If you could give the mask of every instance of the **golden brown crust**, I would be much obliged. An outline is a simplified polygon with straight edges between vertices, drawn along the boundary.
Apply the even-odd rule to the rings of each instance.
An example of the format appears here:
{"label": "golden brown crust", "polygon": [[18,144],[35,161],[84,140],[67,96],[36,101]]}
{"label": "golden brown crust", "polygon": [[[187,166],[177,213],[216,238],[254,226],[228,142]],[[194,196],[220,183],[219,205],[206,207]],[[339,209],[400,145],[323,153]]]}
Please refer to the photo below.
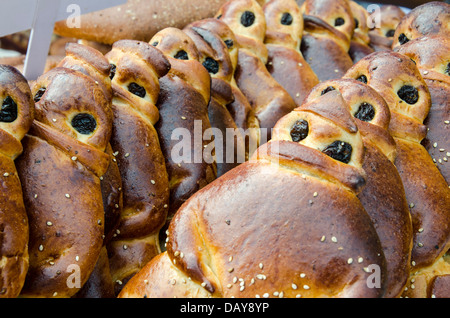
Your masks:
{"label": "golden brown crust", "polygon": [[[295,1],[291,0],[285,0],[281,1],[270,1],[265,4],[263,8],[265,14],[268,27],[267,28],[265,41],[269,54],[268,58],[267,69],[272,76],[290,95],[295,102],[297,106],[301,106],[302,102],[313,87],[319,83],[319,79],[305,60],[300,51],[300,43],[303,31],[303,19],[299,8]],[[292,20],[282,21],[285,14],[289,14]]]}
{"label": "golden brown crust", "polygon": [[238,128],[245,132],[244,136],[246,151],[246,160],[249,156],[259,145],[260,136],[259,129],[259,122],[252,107],[237,85],[234,76],[238,61],[239,44],[233,32],[226,23],[218,19],[212,18],[208,18],[200,21],[196,21],[187,26],[187,28],[192,27],[202,28],[210,31],[216,34],[227,45],[230,59],[232,64],[232,77],[230,82],[233,96],[234,97],[233,101],[227,104],[227,108],[230,114]]}
{"label": "golden brown crust", "polygon": [[[387,263],[387,284],[385,297],[391,298],[399,296],[403,290],[409,277],[412,241],[412,224],[404,189],[402,181],[394,163],[396,156],[396,143],[388,132],[390,117],[389,109],[383,98],[371,87],[358,81],[350,79],[342,79],[323,82],[315,87],[305,102],[319,97],[327,88],[332,87],[341,93],[355,119],[364,141],[365,151],[363,168],[366,174],[366,185],[358,195],[359,199],[376,226],[376,230],[382,244]],[[362,104],[368,104],[372,106],[374,114],[367,117],[357,115]]]}
{"label": "golden brown crust", "polygon": [[[370,219],[355,195],[364,184],[364,175],[358,155],[362,150],[362,141],[357,131],[349,131],[345,122],[351,116],[348,112],[334,117],[324,117],[317,115],[315,120],[310,121],[312,132],[317,127],[338,138],[345,138],[352,145],[356,154],[349,165],[338,161],[320,151],[321,143],[327,143],[321,137],[313,138],[309,146],[283,139],[273,140],[260,147],[256,155],[249,161],[239,166],[199,191],[182,206],[170,224],[167,245],[167,252],[146,267],[139,277],[128,283],[121,297],[133,297],[145,295],[151,297],[182,295],[201,297],[274,297],[380,297],[384,295],[385,271],[385,261],[381,246]],[[367,288],[368,264],[378,264],[380,271],[380,288]],[[312,114],[315,109],[320,113],[320,101],[294,112]],[[328,105],[339,101],[338,94],[331,94],[318,99]],[[193,284],[204,289],[202,294],[196,296]],[[280,120],[279,128],[290,129],[289,123]],[[188,286],[183,285],[182,278],[190,278]],[[167,280],[177,280],[173,285],[164,285]],[[143,279],[153,283],[145,285]],[[267,219],[272,220],[268,226]]]}
{"label": "golden brown crust", "polygon": [[234,97],[231,84],[234,73],[234,69],[231,58],[229,54],[227,46],[218,35],[206,29],[195,27],[188,27],[183,30],[193,39],[199,53],[199,60],[209,72],[211,77],[211,97],[208,107],[208,114],[211,126],[214,131],[215,157],[217,168],[217,177],[221,176],[246,160],[245,149],[245,145],[242,133],[238,128],[226,106],[234,101]]}
{"label": "golden brown crust", "polygon": [[419,37],[426,35],[440,34],[445,37],[450,37],[450,4],[438,1],[431,1],[433,2],[428,2],[416,7],[403,17],[396,29],[394,34],[392,48],[394,49],[401,45]]}
{"label": "golden brown crust", "polygon": [[301,9],[303,15],[313,16],[318,18],[332,27],[339,33],[345,36],[346,40],[346,49],[348,50],[351,40],[355,31],[355,22],[350,4],[350,1],[342,0],[334,1],[336,0],[307,0],[302,4]]}
{"label": "golden brown crust", "polygon": [[398,156],[395,164],[404,182],[408,202],[410,206],[410,211],[412,218],[414,239],[413,243],[412,260],[414,264],[411,271],[430,266],[450,248],[450,227],[448,223],[449,213],[447,207],[450,203],[450,189],[447,183],[433,162],[430,156],[422,146],[415,143],[404,140],[397,139]]}
{"label": "golden brown crust", "polygon": [[165,223],[167,215],[169,200],[169,183],[164,159],[159,142],[159,138],[154,126],[159,119],[159,113],[156,104],[159,93],[159,78],[169,71],[170,65],[166,57],[149,43],[130,40],[123,40],[115,43],[112,49],[106,56],[110,64],[114,66],[111,74],[114,97],[112,103],[114,115],[113,130],[110,142],[122,181],[123,207],[117,231],[108,246],[112,279],[115,285],[115,294],[119,292],[122,284],[142,268],[143,264],[149,261],[160,252],[158,239],[159,231]]}
{"label": "golden brown crust", "polygon": [[23,148],[21,142],[31,125],[34,114],[34,106],[30,88],[25,78],[20,74],[18,70],[10,66],[0,65],[0,99],[2,103],[0,114],[0,183],[2,187],[0,194],[0,298],[14,298],[19,295],[24,284],[29,265],[28,247],[29,237],[29,225],[23,198],[23,192],[14,159],[22,153]]}
{"label": "golden brown crust", "polygon": [[294,109],[296,105],[294,101],[287,91],[272,77],[266,68],[268,56],[268,49],[264,44],[264,40],[266,32],[266,22],[264,12],[258,3],[254,0],[240,0],[238,1],[229,1],[223,5],[216,15],[221,21],[225,22],[234,33],[240,47],[239,52],[238,63],[236,68],[235,77],[237,85],[253,108],[260,125],[267,133],[268,138],[270,139],[271,131],[277,120]]}
{"label": "golden brown crust", "polygon": [[375,45],[384,40],[389,40],[389,44],[384,44],[385,48],[390,50],[394,34],[397,27],[400,22],[406,14],[399,6],[393,5],[381,5],[379,11],[375,10],[370,13],[370,17],[374,26],[370,31],[370,35],[372,36],[372,40],[375,39],[376,43],[372,41],[371,45],[375,43]]}
{"label": "golden brown crust", "polygon": [[56,23],[54,32],[58,35],[108,44],[112,44],[120,40],[127,39],[139,40],[147,42],[159,31],[167,27],[173,27],[182,28],[193,21],[211,17],[225,1],[223,0],[211,0],[206,2],[202,0],[195,0],[183,2],[160,0],[128,0],[125,4],[91,13],[82,15],[80,21],[80,27],[71,28],[67,25],[65,20]]}
{"label": "golden brown crust", "polygon": [[308,15],[304,15],[305,28],[305,32],[302,39],[301,51],[305,59],[317,76],[322,81],[332,79],[341,78],[349,68],[354,64],[348,52],[350,46],[350,42],[344,34],[317,17]]}
{"label": "golden brown crust", "polygon": [[[361,79],[361,76],[366,76],[368,85],[372,87],[386,100],[391,112],[391,117],[390,132],[394,137],[405,138],[419,142],[426,136],[426,129],[423,123],[428,114],[431,104],[428,88],[414,62],[405,56],[395,52],[385,51],[374,53],[361,60],[356,64],[345,74],[344,78]],[[411,104],[406,102],[398,95],[403,86],[413,86],[417,91],[418,99],[411,98]]]}
{"label": "golden brown crust", "polygon": [[[111,132],[112,117],[109,101],[102,88],[89,76],[75,70],[58,67],[41,76],[34,84],[33,89],[36,99],[36,119],[24,141],[24,152],[19,158],[17,164],[30,224],[30,265],[25,285],[21,293],[22,297],[71,297],[82,287],[89,277],[94,268],[103,245],[104,225],[104,214],[100,178],[107,170],[110,158],[105,152]],[[78,114],[89,114],[96,125],[89,131],[79,130],[72,120]],[[37,89],[46,87],[44,95],[36,95]]]}
{"label": "golden brown crust", "polygon": [[[112,111],[109,104],[110,101],[104,92],[104,86],[96,83],[94,79],[78,71],[66,68],[58,67],[48,72],[43,74],[32,86],[33,97],[42,89],[45,90],[43,94],[40,93],[40,99],[35,108],[35,119],[44,124],[55,128],[62,133],[79,140],[100,150],[104,151],[108,145],[111,133],[111,127]],[[81,134],[71,126],[71,122],[74,117],[82,113],[86,113],[94,116],[97,122],[95,134]],[[64,93],[67,94],[67,99],[56,98]],[[66,85],[70,80],[71,86]],[[84,92],[88,90],[90,94]]]}
{"label": "golden brown crust", "polygon": [[[169,177],[170,195],[170,203],[168,216],[169,220],[182,204],[197,191],[216,178],[216,162],[208,156],[204,157],[204,149],[211,141],[197,136],[204,136],[205,130],[212,128],[208,115],[208,104],[210,100],[211,84],[211,78],[207,70],[198,60],[199,53],[192,39],[180,29],[168,28],[157,33],[150,42],[163,52],[171,64],[171,69],[169,73],[160,79],[160,92],[157,104],[160,114],[160,120],[154,125],[157,130]],[[188,60],[176,58],[179,53]],[[174,128],[179,129],[174,132]]]}
{"label": "golden brown crust", "polygon": [[366,9],[355,1],[349,1],[350,6],[355,22],[355,28],[354,33],[352,37],[349,52],[349,54],[355,64],[357,62],[362,58],[374,52],[374,49],[370,45],[369,27],[367,23],[369,18],[369,14]]}
{"label": "golden brown crust", "polygon": [[448,98],[450,90],[450,76],[448,73],[448,64],[450,60],[450,38],[438,35],[431,35],[418,38],[398,47],[398,52],[414,60],[429,89],[431,100],[431,106],[430,111],[424,123],[427,127],[427,136],[422,142],[440,171],[448,183],[450,179],[450,168],[447,162],[448,152],[450,148],[450,126],[448,122],[450,118],[450,105],[448,102]]}
{"label": "golden brown crust", "polygon": [[[431,157],[426,150],[420,143],[426,134],[423,123],[429,112],[431,101],[429,90],[416,65],[409,57],[393,52],[385,52],[375,53],[356,64],[345,77],[352,78],[357,78],[361,75],[366,75],[368,83],[385,99],[391,111],[391,121],[390,130],[394,137],[397,145],[397,157],[394,163],[403,181],[407,201],[410,207],[413,226],[413,240],[411,274],[430,268],[441,259],[443,254],[448,250],[450,243],[450,228],[447,221],[449,217],[447,206],[449,205],[450,191],[448,184],[435,165]],[[412,86],[416,90],[408,89],[416,94],[401,98],[400,90],[406,85]]]}

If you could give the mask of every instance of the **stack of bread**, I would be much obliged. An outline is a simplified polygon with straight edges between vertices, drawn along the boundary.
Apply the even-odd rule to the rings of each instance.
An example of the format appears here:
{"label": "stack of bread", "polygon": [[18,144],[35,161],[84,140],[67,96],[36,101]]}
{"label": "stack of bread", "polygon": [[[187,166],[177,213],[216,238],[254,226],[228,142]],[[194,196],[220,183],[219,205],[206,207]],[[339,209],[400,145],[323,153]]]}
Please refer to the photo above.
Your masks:
{"label": "stack of bread", "polygon": [[[157,1],[129,1],[126,5],[81,17],[83,28],[69,29],[60,21],[54,29],[65,48],[50,56],[46,73],[29,83],[20,72],[21,64],[4,61],[0,68],[0,230],[0,298],[32,297],[97,298],[237,297],[372,298],[415,298],[450,297],[450,193],[449,181],[450,81],[450,5],[440,2],[428,2],[406,13],[396,6],[383,6],[377,15],[351,0],[235,0],[191,3],[196,9],[189,19],[173,20],[180,8],[157,13]],[[151,6],[153,23],[142,16]],[[115,19],[114,14],[126,15],[127,19]]]}

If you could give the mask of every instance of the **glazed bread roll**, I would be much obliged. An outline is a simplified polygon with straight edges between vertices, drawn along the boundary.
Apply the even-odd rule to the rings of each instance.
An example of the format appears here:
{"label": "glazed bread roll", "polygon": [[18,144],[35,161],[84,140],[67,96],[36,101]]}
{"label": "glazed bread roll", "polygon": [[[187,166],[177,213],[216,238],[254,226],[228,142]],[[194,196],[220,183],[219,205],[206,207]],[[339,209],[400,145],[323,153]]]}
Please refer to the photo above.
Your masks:
{"label": "glazed bread roll", "polygon": [[303,32],[303,18],[300,9],[294,0],[273,0],[266,3],[263,8],[265,15],[267,27],[265,41],[269,56],[268,57],[267,69],[272,76],[290,95],[295,102],[299,107],[313,87],[319,83],[319,79],[305,60],[300,50],[300,45]]}
{"label": "glazed bread roll", "polygon": [[349,1],[350,6],[355,23],[355,27],[350,46],[349,54],[352,59],[353,63],[357,62],[362,58],[374,52],[374,49],[370,47],[370,43],[369,28],[367,22],[369,18],[369,14],[366,9],[355,1]]}
{"label": "glazed bread roll", "polygon": [[355,27],[355,23],[348,0],[341,0],[337,1],[325,0],[316,1],[308,0],[303,3],[301,9],[304,20],[304,33],[301,45],[301,51],[305,59],[309,64],[319,79],[322,81],[333,79],[341,78],[345,73],[353,64],[349,51]]}
{"label": "glazed bread roll", "polygon": [[341,93],[348,106],[351,113],[354,117],[362,137],[365,150],[363,168],[366,174],[366,185],[358,195],[359,199],[372,220],[381,242],[387,263],[387,281],[385,297],[390,298],[400,296],[409,279],[412,243],[412,224],[402,180],[394,164],[396,157],[396,143],[388,131],[390,120],[390,111],[384,99],[370,86],[352,79],[340,79],[323,82],[316,86],[308,97],[306,102],[310,101],[335,90]]}
{"label": "glazed bread roll", "polygon": [[159,120],[159,113],[156,104],[159,94],[159,78],[166,75],[170,68],[170,64],[162,53],[146,42],[130,40],[122,40],[115,43],[112,50],[104,56],[112,66],[111,78],[114,97],[112,103],[114,117],[111,143],[121,176],[123,197],[123,208],[117,233],[107,247],[111,265],[111,272],[117,294],[128,279],[141,269],[143,265],[160,253],[159,232],[164,225],[167,217],[169,201],[169,181],[164,159],[157,132],[154,126]]}
{"label": "glazed bread roll", "polygon": [[245,142],[243,136],[243,132],[239,130],[233,118],[227,108],[228,104],[234,101],[234,96],[232,90],[231,83],[234,73],[234,69],[226,43],[216,34],[206,29],[195,27],[188,27],[183,30],[191,37],[199,52],[199,60],[208,71],[211,77],[211,98],[208,107],[208,112],[209,118],[214,135],[215,157],[217,168],[217,177],[221,176],[246,160]]}
{"label": "glazed bread roll", "polygon": [[395,5],[382,5],[379,10],[375,10],[370,13],[370,20],[372,24],[372,28],[369,32],[370,40],[370,46],[376,51],[391,50],[392,45],[395,32],[398,25],[402,19],[405,15],[405,12],[399,7]]}
{"label": "glazed bread roll", "polygon": [[226,106],[238,129],[242,132],[245,144],[245,159],[247,160],[260,144],[260,125],[258,120],[252,107],[238,86],[234,76],[238,64],[239,46],[234,33],[227,24],[220,20],[213,18],[210,18],[196,21],[187,26],[188,27],[202,28],[212,32],[221,39],[227,46],[232,66],[232,74],[230,82],[233,98],[233,100],[229,103]]}
{"label": "glazed bread roll", "polygon": [[[118,227],[123,205],[122,182],[116,159],[114,159],[113,152],[109,143],[105,151],[110,157],[108,169],[104,175],[100,177],[103,204],[104,208],[104,233],[103,246],[96,265],[88,280],[77,294],[72,297],[80,298],[111,298],[115,297],[113,282],[110,271],[110,266],[108,257],[106,247]],[[72,42],[68,42],[65,47],[65,57],[57,66],[73,69],[81,72],[93,78],[102,88],[109,104],[112,102],[112,94],[111,81],[109,76],[111,67],[107,59],[97,50],[89,46]]]}
{"label": "glazed bread roll", "polygon": [[157,33],[150,42],[165,55],[171,66],[169,73],[160,79],[160,92],[156,106],[159,110],[160,118],[155,127],[158,134],[169,178],[170,198],[168,217],[168,223],[179,207],[190,197],[217,177],[217,167],[210,144],[214,141],[214,136],[205,136],[205,131],[211,128],[208,112],[208,106],[211,96],[211,78],[207,70],[199,61],[199,53],[192,39],[180,29],[172,28],[166,28]]}
{"label": "glazed bread roll", "polygon": [[[426,135],[427,130],[423,122],[428,115],[431,104],[430,94],[427,86],[414,62],[409,57],[393,52],[386,51],[374,53],[361,60],[344,77],[362,80],[372,87],[386,100],[391,112],[390,131],[397,144],[397,156],[395,164],[403,182],[407,201],[409,205],[413,226],[413,243],[411,259],[411,279],[417,282],[414,289],[407,289],[419,295],[426,295],[431,279],[437,274],[448,273],[450,267],[443,257],[450,247],[450,226],[448,222],[450,218],[450,188],[426,150],[421,144]],[[421,287],[418,281],[422,281]]]}
{"label": "glazed bread roll", "polygon": [[253,108],[259,121],[261,129],[261,143],[271,139],[271,132],[278,119],[290,112],[296,107],[295,102],[286,90],[271,76],[266,67],[268,60],[268,49],[264,43],[266,32],[266,23],[264,13],[260,5],[254,0],[231,0],[224,4],[217,13],[216,17],[227,24],[234,33],[240,47],[237,67],[235,77],[238,86]]}
{"label": "glazed bread roll", "polygon": [[127,0],[125,4],[95,12],[84,14],[80,17],[80,25],[77,27],[70,27],[66,21],[60,21],[55,24],[54,32],[58,35],[68,37],[97,42],[111,45],[117,41],[125,39],[130,39],[148,42],[157,32],[167,27],[171,27],[182,28],[191,22],[213,16],[213,15],[226,0],[210,0],[206,1],[202,0],[176,1],[170,0]]}
{"label": "glazed bread roll", "polygon": [[439,34],[445,37],[450,37],[450,4],[443,2],[433,1],[421,5],[415,8],[405,16],[401,20],[396,29],[393,39],[392,48],[394,49],[416,38],[427,35]]}
{"label": "glazed bread roll", "polygon": [[108,169],[110,158],[105,152],[111,135],[112,113],[109,100],[101,84],[83,73],[72,69],[57,67],[39,77],[33,85],[32,90],[35,102],[35,119],[29,133],[24,139],[24,152],[18,159],[17,166],[23,189],[30,225],[30,266],[21,296],[26,297],[70,297],[77,293],[88,279],[96,264],[103,245],[104,225],[104,210],[100,179]]}
{"label": "glazed bread roll", "polygon": [[398,52],[414,60],[421,74],[429,89],[431,98],[431,108],[427,117],[424,122],[427,127],[427,136],[422,142],[448,184],[450,180],[450,168],[448,162],[448,158],[450,154],[450,104],[448,98],[450,94],[450,38],[437,35],[431,35],[418,38],[398,47]]}
{"label": "glazed bread roll", "polygon": [[[385,258],[373,224],[357,197],[365,182],[362,164],[364,150],[360,133],[339,92],[331,92],[310,103],[306,104],[280,119],[274,130],[273,139],[259,148],[255,156],[198,192],[181,207],[170,225],[166,252],[154,259],[124,287],[119,298],[141,297],[325,297],[381,297],[385,290]],[[378,288],[370,288],[368,282],[372,267],[377,268]]]}
{"label": "glazed bread roll", "polygon": [[24,284],[26,275],[29,265],[28,247],[29,235],[29,224],[23,198],[21,184],[14,161],[23,151],[21,142],[31,126],[34,115],[34,104],[30,88],[27,81],[19,71],[13,67],[5,65],[0,65],[0,99],[2,103],[0,110],[0,177],[2,188],[0,192],[0,225],[1,229],[0,240],[0,298],[14,298],[19,295]]}

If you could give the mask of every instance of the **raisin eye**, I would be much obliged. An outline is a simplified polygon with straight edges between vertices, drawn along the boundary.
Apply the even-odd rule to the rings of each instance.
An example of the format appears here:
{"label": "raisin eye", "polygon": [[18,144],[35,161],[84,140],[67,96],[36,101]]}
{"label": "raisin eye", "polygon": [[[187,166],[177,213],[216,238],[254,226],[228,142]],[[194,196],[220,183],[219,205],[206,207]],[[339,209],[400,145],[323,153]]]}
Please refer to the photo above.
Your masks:
{"label": "raisin eye", "polygon": [[158,47],[159,43],[160,42],[156,41],[152,43],[152,46],[156,47],[157,45]]}
{"label": "raisin eye", "polygon": [[341,141],[336,141],[331,144],[325,149],[322,152],[334,159],[340,161],[344,163],[348,163],[350,161],[352,153],[352,146],[349,144],[345,142]]}
{"label": "raisin eye", "polygon": [[404,33],[403,33],[399,35],[398,40],[401,45],[402,45],[410,41]]}
{"label": "raisin eye", "polygon": [[207,57],[203,63],[202,63],[204,67],[208,70],[208,72],[213,74],[217,74],[219,70],[219,63],[215,60],[209,57]]}
{"label": "raisin eye", "polygon": [[111,68],[110,69],[110,74],[109,76],[111,80],[113,79],[116,73],[116,65],[112,64],[110,64]]}
{"label": "raisin eye", "polygon": [[375,112],[374,107],[370,104],[365,102],[360,105],[358,110],[355,115],[356,118],[363,121],[370,122],[375,116]]}
{"label": "raisin eye", "polygon": [[355,20],[355,29],[358,29],[359,27],[359,22],[355,17],[354,22]]}
{"label": "raisin eye", "polygon": [[401,87],[397,94],[401,99],[407,103],[412,105],[416,103],[418,103],[417,102],[419,98],[419,94],[418,90],[414,87],[409,85],[406,85]]}
{"label": "raisin eye", "polygon": [[450,63],[448,63],[445,71],[445,74],[450,75]]}
{"label": "raisin eye", "polygon": [[143,98],[146,96],[146,92],[145,88],[144,88],[136,83],[133,82],[129,84],[128,89],[131,93],[139,97]]}
{"label": "raisin eye", "polygon": [[216,17],[218,18],[216,19],[221,19],[222,17],[222,15],[220,15]]}
{"label": "raisin eye", "polygon": [[340,17],[335,20],[335,24],[336,28],[337,26],[341,26],[341,25],[345,24],[345,20],[342,18]]}
{"label": "raisin eye", "polygon": [[362,76],[359,76],[356,80],[366,84],[368,83],[368,80],[366,76],[364,75],[360,75]]}
{"label": "raisin eye", "polygon": [[241,24],[246,27],[250,27],[255,22],[255,18],[256,18],[253,12],[247,11],[245,11],[241,17]]}
{"label": "raisin eye", "polygon": [[281,24],[284,25],[291,25],[293,22],[293,18],[291,14],[287,12],[283,14],[281,20]]}
{"label": "raisin eye", "polygon": [[232,48],[234,44],[233,40],[229,39],[224,41],[228,48]]}
{"label": "raisin eye", "polygon": [[9,96],[4,99],[0,111],[0,122],[12,123],[13,122],[17,119],[18,115],[18,109],[17,105],[14,101],[10,96]]}
{"label": "raisin eye", "polygon": [[395,30],[391,29],[392,30],[388,30],[385,35],[387,36],[385,37],[393,37],[395,33]]}
{"label": "raisin eye", "polygon": [[46,90],[46,89],[47,88],[43,87],[39,89],[36,93],[34,97],[34,101],[35,103],[39,102],[42,97],[44,94]]}
{"label": "raisin eye", "polygon": [[174,57],[176,59],[184,60],[188,60],[189,58],[189,57],[186,51],[182,50],[178,51]]}
{"label": "raisin eye", "polygon": [[308,136],[309,129],[309,125],[307,121],[303,120],[298,120],[300,121],[296,121],[292,128],[290,133],[291,137],[294,142],[298,142],[304,139]]}
{"label": "raisin eye", "polygon": [[335,90],[335,88],[331,86],[330,86],[326,88],[321,92],[321,96],[326,94],[327,93]]}
{"label": "raisin eye", "polygon": [[96,127],[97,127],[97,123],[95,119],[92,115],[86,113],[82,113],[77,115],[73,118],[71,123],[74,129],[81,134],[86,135],[88,135],[95,131]]}

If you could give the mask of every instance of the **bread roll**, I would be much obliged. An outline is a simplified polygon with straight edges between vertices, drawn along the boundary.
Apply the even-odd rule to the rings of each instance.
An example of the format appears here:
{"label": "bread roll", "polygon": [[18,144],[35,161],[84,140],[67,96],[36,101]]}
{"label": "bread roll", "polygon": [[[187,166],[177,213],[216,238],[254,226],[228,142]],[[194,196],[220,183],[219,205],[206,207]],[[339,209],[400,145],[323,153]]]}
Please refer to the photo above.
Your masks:
{"label": "bread roll", "polygon": [[412,243],[412,223],[402,180],[394,164],[396,157],[396,143],[388,131],[390,120],[390,111],[384,99],[370,86],[352,79],[340,79],[323,82],[315,87],[305,102],[313,100],[324,94],[336,90],[341,93],[355,119],[362,137],[365,150],[363,168],[366,174],[366,185],[358,195],[359,199],[372,220],[380,239],[387,264],[387,283],[385,297],[390,298],[400,296],[406,285],[410,272],[410,267]]}
{"label": "bread roll", "polygon": [[72,69],[57,67],[39,77],[33,85],[32,90],[36,104],[36,116],[29,133],[24,139],[24,152],[18,159],[17,165],[24,192],[24,197],[30,224],[30,266],[21,296],[26,297],[71,297],[81,288],[90,276],[96,264],[103,245],[104,225],[104,210],[100,179],[108,169],[110,158],[105,152],[111,135],[112,113],[109,101],[101,84],[83,73]]}
{"label": "bread roll", "polygon": [[372,26],[371,30],[369,31],[370,41],[370,46],[376,51],[391,50],[394,35],[397,27],[399,23],[405,15],[405,13],[399,6],[393,5],[382,5],[379,10],[374,10],[370,15]]}
{"label": "bread roll", "polygon": [[300,50],[300,45],[303,32],[303,18],[300,9],[294,0],[273,0],[267,2],[263,8],[265,14],[267,27],[265,41],[266,46],[269,54],[267,68],[274,79],[283,86],[293,99],[297,106],[300,106],[313,87],[319,83],[319,79],[305,60]]}
{"label": "bread roll", "polygon": [[[110,271],[110,266],[108,257],[106,247],[118,227],[123,205],[122,182],[119,170],[110,145],[109,143],[106,148],[106,152],[110,157],[108,169],[100,179],[104,212],[104,234],[103,245],[96,265],[88,280],[82,287],[73,297],[82,298],[111,298],[115,297],[113,282]],[[68,42],[65,47],[65,57],[57,66],[73,69],[81,72],[93,78],[102,88],[108,99],[108,104],[112,103],[112,94],[111,81],[109,76],[111,67],[107,59],[97,50],[89,46],[80,44],[73,42]]]}
{"label": "bread roll", "polygon": [[[356,196],[364,186],[363,151],[361,136],[339,92],[331,92],[285,116],[277,123],[272,140],[260,147],[254,157],[213,182],[198,192],[181,207],[170,225],[167,251],[151,262],[126,285],[118,297],[206,297],[378,297],[383,296],[385,289],[385,258],[373,224]],[[308,135],[301,141],[297,123],[308,122]],[[371,266],[380,270],[375,274],[380,285],[370,289]]]}
{"label": "bread roll", "polygon": [[349,50],[349,54],[352,59],[353,63],[357,62],[362,58],[374,52],[374,49],[370,45],[369,27],[368,24],[369,14],[366,9],[355,1],[349,1],[350,6],[355,23],[355,29],[351,41],[350,49]]}
{"label": "bread roll", "polygon": [[19,295],[24,284],[29,264],[28,246],[29,238],[29,224],[23,197],[23,193],[14,160],[22,153],[23,149],[21,142],[31,126],[34,115],[34,104],[30,88],[26,80],[20,72],[12,66],[0,65],[0,99],[3,103],[0,107],[0,183],[2,187],[0,194],[0,225],[1,229],[0,238],[0,298],[14,298]]}
{"label": "bread roll", "polygon": [[215,17],[226,23],[235,34],[237,40],[240,47],[239,52],[238,65],[236,70],[235,77],[238,86],[253,108],[259,121],[261,132],[264,136],[261,135],[261,142],[265,142],[271,138],[271,132],[278,119],[290,112],[296,107],[295,102],[286,90],[271,76],[266,67],[268,60],[268,50],[264,43],[266,31],[266,23],[264,13],[261,7],[256,0],[232,0],[225,3],[216,14]]}
{"label": "bread roll", "polygon": [[84,14],[80,17],[80,23],[79,27],[70,27],[65,20],[60,21],[55,24],[54,32],[61,36],[69,37],[102,43],[111,45],[117,41],[125,39],[130,39],[148,42],[157,32],[167,27],[171,27],[182,28],[191,22],[213,16],[218,9],[225,1],[223,0],[211,0],[207,1],[201,0],[180,1],[166,0],[127,0],[125,4],[95,12]]}
{"label": "bread roll", "polygon": [[214,142],[214,136],[205,136],[205,131],[211,128],[208,112],[208,106],[211,96],[211,78],[207,70],[199,61],[199,53],[192,39],[180,29],[172,28],[166,28],[157,33],[150,42],[165,55],[171,66],[169,73],[160,79],[160,92],[156,106],[159,110],[160,119],[155,126],[158,134],[168,173],[170,192],[170,200],[168,216],[168,223],[179,207],[190,197],[217,177],[217,166],[213,156],[214,147],[210,144]]}
{"label": "bread roll", "polygon": [[194,41],[199,53],[199,60],[208,71],[211,77],[211,97],[208,107],[208,112],[210,123],[214,133],[215,155],[217,167],[217,177],[221,176],[246,160],[245,145],[243,132],[239,130],[237,125],[227,108],[227,105],[233,102],[234,98],[231,83],[234,73],[234,68],[226,43],[215,33],[203,28],[189,26],[183,30]]}
{"label": "bread roll", "polygon": [[413,228],[413,243],[411,261],[411,279],[416,281],[423,280],[421,287],[417,284],[413,290],[417,295],[426,293],[432,277],[448,272],[450,267],[443,257],[450,247],[450,225],[448,221],[450,217],[450,188],[426,150],[421,144],[426,135],[427,130],[423,122],[428,115],[431,104],[431,97],[427,86],[414,62],[408,57],[395,52],[385,51],[374,53],[361,60],[346,74],[346,78],[358,79],[363,80],[372,87],[386,100],[391,112],[390,131],[397,144],[397,156],[395,164],[404,184],[406,197],[412,218]]}
{"label": "bread roll", "polygon": [[186,27],[194,27],[206,29],[214,33],[223,40],[223,41],[227,46],[233,69],[233,75],[230,81],[233,97],[233,101],[227,104],[227,108],[234,121],[237,126],[243,133],[243,137],[245,142],[246,160],[248,160],[252,153],[256,150],[260,143],[260,125],[255,113],[251,105],[238,86],[234,77],[238,63],[239,45],[234,33],[226,23],[218,19],[213,18],[209,18],[193,22]]}
{"label": "bread roll", "polygon": [[428,2],[416,7],[403,17],[396,29],[393,39],[392,48],[394,49],[416,38],[426,35],[440,34],[445,37],[450,37],[450,4],[438,1],[431,1],[433,2]]}
{"label": "bread roll", "polygon": [[450,152],[450,105],[448,97],[450,96],[450,38],[437,35],[431,35],[418,38],[398,47],[398,52],[412,59],[416,64],[430,92],[431,102],[431,107],[428,115],[424,122],[427,127],[427,136],[422,143],[436,163],[439,170],[449,184],[450,178],[450,166],[447,160]]}
{"label": "bread roll", "polygon": [[111,265],[111,272],[117,294],[128,279],[141,269],[143,265],[160,253],[159,232],[166,222],[169,202],[169,181],[164,159],[157,132],[154,126],[159,120],[159,113],[156,104],[159,94],[159,78],[166,75],[170,68],[170,64],[162,53],[146,42],[130,40],[122,40],[114,43],[112,50],[105,56],[112,66],[111,78],[114,95],[112,105],[114,116],[111,145],[121,175],[123,190],[123,211],[121,215],[117,233],[107,247]]}
{"label": "bread roll", "polygon": [[304,33],[301,46],[301,51],[307,62],[308,62],[320,81],[341,78],[349,68],[353,65],[353,61],[348,53],[355,28],[355,24],[349,3],[345,0],[334,1],[326,0],[316,1],[308,0],[303,3],[301,8],[304,18]]}

